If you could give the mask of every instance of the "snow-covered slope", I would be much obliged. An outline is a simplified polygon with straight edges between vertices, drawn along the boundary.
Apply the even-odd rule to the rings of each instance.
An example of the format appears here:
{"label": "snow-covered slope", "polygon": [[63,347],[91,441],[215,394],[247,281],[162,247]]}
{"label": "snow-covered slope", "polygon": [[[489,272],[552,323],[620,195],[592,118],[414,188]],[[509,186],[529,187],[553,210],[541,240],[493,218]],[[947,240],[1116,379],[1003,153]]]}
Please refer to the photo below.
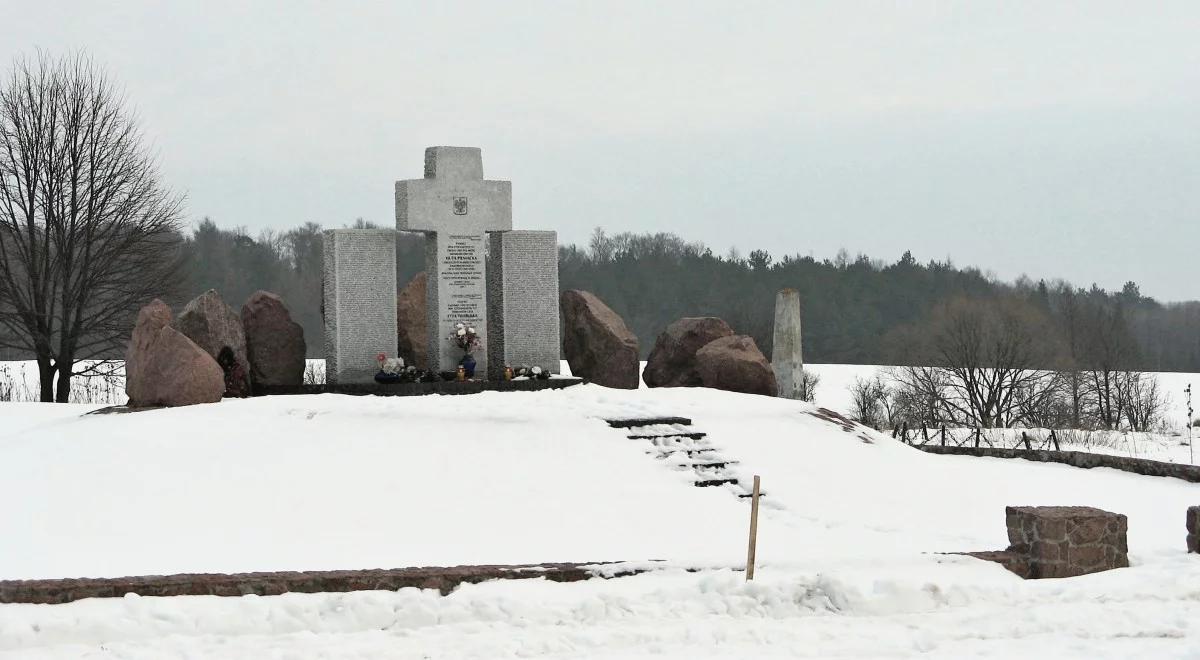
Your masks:
{"label": "snow-covered slope", "polygon": [[747,504],[725,488],[694,488],[691,476],[645,454],[650,446],[606,425],[602,418],[668,414],[690,417],[743,476],[760,473],[771,506],[760,526],[760,558],[766,562],[809,562],[835,557],[1003,548],[1005,504],[1089,504],[1131,515],[1130,547],[1136,562],[1179,549],[1182,513],[1200,494],[1194,485],[1106,470],[1085,471],[1063,466],[927,455],[865,430],[852,433],[812,415],[804,403],[701,389],[622,391],[582,385],[564,391],[399,398],[330,395],[273,397],[119,415],[81,415],[83,407],[0,404],[0,461],[7,475],[0,483],[0,530],[0,578],[100,576],[180,572],[356,568],[487,563],[666,559],[685,564],[737,566],[744,556]]}
{"label": "snow-covered slope", "polygon": [[[621,391],[585,385],[557,392],[485,394],[463,397],[382,398],[332,395],[275,397],[121,415],[82,415],[96,407],[0,403],[0,530],[0,579],[184,572],[390,567],[417,565],[661,559],[676,567],[723,566],[695,574],[669,571],[609,582],[563,585],[539,583],[470,585],[446,598],[420,592],[292,595],[268,598],[105,599],[58,606],[0,605],[0,658],[121,657],[442,657],[663,657],[904,656],[1183,657],[1200,644],[1200,561],[1183,553],[1183,510],[1200,501],[1200,486],[1169,479],[1021,461],[928,455],[863,429],[845,430],[803,403],[700,389]],[[1090,504],[1129,515],[1132,569],[1068,580],[1024,583],[993,563],[934,553],[1005,547],[1005,504]],[[691,418],[743,477],[759,473],[768,496],[759,522],[759,577],[750,586],[729,569],[744,563],[749,504],[727,488],[693,488],[692,476],[646,454],[650,446],[604,424],[602,418],[676,414]]]}

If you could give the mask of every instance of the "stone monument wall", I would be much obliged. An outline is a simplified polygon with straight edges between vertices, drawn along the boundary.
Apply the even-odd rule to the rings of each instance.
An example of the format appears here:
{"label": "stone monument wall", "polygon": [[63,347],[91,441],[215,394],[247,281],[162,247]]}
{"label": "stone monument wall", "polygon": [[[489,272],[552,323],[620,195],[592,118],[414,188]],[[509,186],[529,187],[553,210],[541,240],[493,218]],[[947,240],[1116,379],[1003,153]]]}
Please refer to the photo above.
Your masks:
{"label": "stone monument wall", "polygon": [[505,366],[539,366],[556,374],[560,371],[559,283],[558,272],[557,235],[554,231],[518,231],[489,233],[491,259],[488,272],[488,315],[489,325],[488,362],[491,366],[488,378],[499,379]]}
{"label": "stone monument wall", "polygon": [[378,368],[375,356],[381,352],[393,358],[397,353],[396,276],[396,234],[394,230],[339,229],[324,231],[324,267],[323,308],[325,329],[326,373],[327,382],[331,384],[371,383]]}

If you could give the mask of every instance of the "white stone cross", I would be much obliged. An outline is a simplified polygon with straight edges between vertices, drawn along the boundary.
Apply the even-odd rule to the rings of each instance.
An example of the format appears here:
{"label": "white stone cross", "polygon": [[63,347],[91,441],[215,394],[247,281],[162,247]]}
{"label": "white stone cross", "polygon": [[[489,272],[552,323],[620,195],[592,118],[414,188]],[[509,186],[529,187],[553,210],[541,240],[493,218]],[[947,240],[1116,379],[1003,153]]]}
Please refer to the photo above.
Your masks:
{"label": "white stone cross", "polygon": [[438,146],[426,148],[424,179],[397,181],[395,189],[397,229],[403,231],[419,231],[426,234],[426,269],[428,285],[429,353],[431,365],[417,365],[442,371],[454,371],[464,354],[448,339],[458,321],[476,328],[484,347],[474,352],[477,378],[487,374],[486,356],[487,328],[485,257],[486,232],[512,230],[511,181],[484,181],[480,148]]}

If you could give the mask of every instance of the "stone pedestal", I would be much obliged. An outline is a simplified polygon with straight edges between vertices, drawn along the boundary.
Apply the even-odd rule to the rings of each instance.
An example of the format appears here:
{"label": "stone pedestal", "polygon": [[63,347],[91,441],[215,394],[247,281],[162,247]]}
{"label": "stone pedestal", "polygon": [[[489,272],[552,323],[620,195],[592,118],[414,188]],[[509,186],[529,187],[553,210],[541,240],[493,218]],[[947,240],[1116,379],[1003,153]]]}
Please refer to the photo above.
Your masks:
{"label": "stone pedestal", "polygon": [[504,366],[538,366],[554,375],[560,372],[559,310],[557,236],[555,231],[515,231],[490,233],[490,263],[488,269],[488,340],[487,346],[488,377],[495,380],[502,378]]}
{"label": "stone pedestal", "polygon": [[800,387],[803,369],[801,334],[801,314],[799,293],[792,289],[785,289],[778,292],[776,302],[771,366],[778,386],[778,396],[793,399],[801,399]]}
{"label": "stone pedestal", "polygon": [[1006,522],[1010,544],[1007,553],[1027,557],[1028,578],[1058,578],[1082,575],[1129,566],[1127,540],[1128,522],[1126,516],[1090,507],[1074,506],[1070,507],[1006,507]]}
{"label": "stone pedestal", "polygon": [[324,231],[324,281],[323,302],[326,360],[326,379],[329,384],[371,383],[379,367],[375,357],[381,352],[393,358],[397,354],[396,278],[396,235],[394,230],[337,229]]}

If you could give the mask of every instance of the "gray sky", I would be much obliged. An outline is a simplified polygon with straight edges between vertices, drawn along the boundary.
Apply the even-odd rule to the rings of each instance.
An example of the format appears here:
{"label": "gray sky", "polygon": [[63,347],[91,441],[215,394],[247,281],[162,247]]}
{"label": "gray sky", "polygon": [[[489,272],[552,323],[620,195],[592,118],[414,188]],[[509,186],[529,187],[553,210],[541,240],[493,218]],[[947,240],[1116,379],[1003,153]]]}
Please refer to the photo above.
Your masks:
{"label": "gray sky", "polygon": [[515,227],[558,230],[562,242],[584,242],[595,225],[615,231],[671,231],[714,247],[831,257],[841,248],[892,261],[909,248],[919,260],[951,258],[1010,279],[1022,273],[1114,288],[1131,279],[1160,300],[1200,299],[1196,275],[1200,225],[1200,3],[1019,2],[1015,3],[500,2],[57,2],[0,1],[0,56],[5,64],[38,46],[56,53],[84,47],[124,84],[160,154],[167,183],[187,193],[191,219],[210,216],[222,226],[285,229],[310,220],[337,227],[359,217],[391,224],[393,180],[421,177],[423,147],[440,144],[481,146],[486,177],[513,180]]}

